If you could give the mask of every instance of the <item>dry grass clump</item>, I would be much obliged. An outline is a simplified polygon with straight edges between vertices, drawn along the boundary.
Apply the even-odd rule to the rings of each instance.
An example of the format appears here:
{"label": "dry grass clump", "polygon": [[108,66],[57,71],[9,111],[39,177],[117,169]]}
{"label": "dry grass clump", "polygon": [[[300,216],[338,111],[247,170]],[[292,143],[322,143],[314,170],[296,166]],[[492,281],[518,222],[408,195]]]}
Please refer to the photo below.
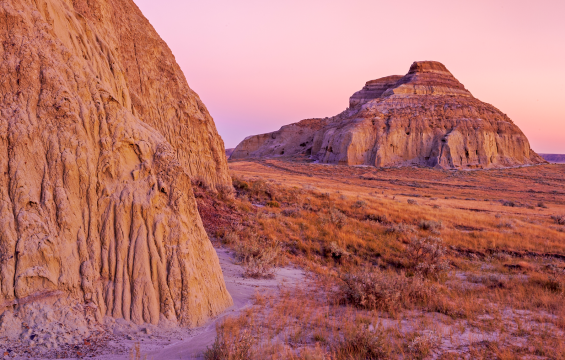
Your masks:
{"label": "dry grass clump", "polygon": [[367,214],[365,217],[366,220],[372,221],[380,223],[387,223],[387,216],[384,214]]}
{"label": "dry grass clump", "polygon": [[227,245],[236,244],[238,244],[240,242],[240,238],[236,231],[231,230],[227,229],[229,230],[225,231],[222,237],[222,242]]}
{"label": "dry grass clump", "polygon": [[367,206],[367,202],[363,200],[357,200],[352,204],[352,208],[359,209],[366,208]]}
{"label": "dry grass clump", "polygon": [[331,242],[329,246],[324,249],[326,253],[326,254],[331,255],[332,258],[338,262],[341,262],[342,258],[343,258],[349,255],[349,253],[345,250],[340,247],[339,246],[334,240],[333,242]]}
{"label": "dry grass clump", "polygon": [[270,240],[264,237],[259,236],[256,234],[251,234],[245,241],[241,241],[236,244],[236,256],[239,261],[241,261],[245,271],[244,276],[254,278],[271,278],[274,276],[281,252],[281,245],[279,241],[275,240]]}
{"label": "dry grass clump", "polygon": [[234,188],[230,186],[219,184],[220,185],[216,185],[216,188],[218,199],[226,201],[227,200],[233,200],[235,193]]}
{"label": "dry grass clump", "polygon": [[388,359],[391,351],[386,334],[380,329],[370,330],[365,324],[361,324],[352,326],[345,330],[342,338],[331,345],[331,350],[335,360],[355,360],[378,359]]}
{"label": "dry grass clump", "polygon": [[340,279],[342,283],[337,295],[341,303],[353,305],[360,308],[372,310],[380,310],[393,312],[403,307],[409,308],[416,304],[426,302],[435,294],[436,290],[432,284],[419,276],[407,277],[404,273],[399,274],[394,272],[386,272],[376,269],[372,270],[358,270],[353,272],[340,274]]}
{"label": "dry grass clump", "polygon": [[268,201],[266,204],[266,206],[273,208],[280,208],[280,205],[278,201],[271,200],[273,201]]}
{"label": "dry grass clump", "polygon": [[551,217],[554,221],[556,224],[561,225],[565,225],[565,215],[561,214],[562,215],[552,215]]}
{"label": "dry grass clump", "polygon": [[419,224],[419,228],[426,231],[430,231],[434,233],[439,233],[439,229],[440,231],[443,227],[443,225],[442,221],[425,220],[421,220]]}
{"label": "dry grass clump", "polygon": [[296,208],[291,208],[289,209],[285,209],[281,211],[282,215],[286,216],[287,217],[292,217],[296,218],[300,216],[300,209]]}
{"label": "dry grass clump", "polygon": [[498,228],[501,229],[514,229],[515,227],[515,225],[513,221],[509,220],[503,220],[496,224],[497,229]]}
{"label": "dry grass clump", "polygon": [[408,349],[410,353],[414,359],[423,359],[430,355],[434,349],[437,349],[441,343],[441,337],[436,333],[432,331],[428,331],[422,334],[417,335],[412,339],[408,345]]}
{"label": "dry grass clump", "polygon": [[255,342],[249,329],[243,328],[241,319],[227,318],[221,325],[217,325],[217,335],[212,346],[207,348],[203,355],[205,360],[248,360],[253,358],[253,353],[252,348]]}
{"label": "dry grass clump", "polygon": [[334,208],[330,208],[330,209],[327,213],[323,212],[318,213],[319,218],[322,225],[328,224],[332,224],[340,229],[345,226],[347,221],[347,217],[344,213],[339,210]]}
{"label": "dry grass clump", "polygon": [[414,237],[408,242],[406,254],[408,261],[414,270],[425,277],[437,279],[449,269],[449,261],[445,258],[447,249],[443,244],[443,240],[440,238],[430,236],[425,238]]}
{"label": "dry grass clump", "polygon": [[387,227],[386,230],[387,233],[392,233],[403,234],[412,233],[416,232],[416,228],[412,225],[401,223],[396,223]]}
{"label": "dry grass clump", "polygon": [[560,296],[565,297],[565,277],[552,274],[545,274],[535,273],[530,276],[528,282],[533,285]]}

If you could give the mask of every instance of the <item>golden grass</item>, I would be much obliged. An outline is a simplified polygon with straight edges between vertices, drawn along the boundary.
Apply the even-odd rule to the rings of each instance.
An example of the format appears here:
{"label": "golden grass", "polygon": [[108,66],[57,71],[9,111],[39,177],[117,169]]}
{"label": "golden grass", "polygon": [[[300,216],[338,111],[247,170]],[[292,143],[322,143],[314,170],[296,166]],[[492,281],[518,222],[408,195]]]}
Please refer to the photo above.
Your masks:
{"label": "golden grass", "polygon": [[[237,194],[235,198],[223,196],[213,199],[195,190],[205,225],[212,236],[235,248],[245,248],[256,236],[267,244],[278,244],[280,253],[276,260],[277,264],[293,263],[302,267],[318,279],[309,288],[283,292],[280,298],[258,296],[255,307],[240,318],[228,321],[217,330],[226,339],[237,339],[239,329],[244,329],[253,338],[249,358],[343,359],[388,358],[425,358],[433,355],[443,359],[466,357],[511,359],[526,356],[565,358],[565,346],[560,339],[565,335],[565,227],[558,222],[565,209],[565,194],[560,193],[565,177],[565,166],[544,166],[504,170],[458,172],[427,169],[389,169],[357,168],[274,161],[236,162],[230,164]],[[438,237],[445,248],[440,255],[450,268],[441,277],[421,272],[424,259],[413,255],[414,244]],[[403,306],[386,307],[388,282],[409,285],[413,275],[427,275],[426,288],[434,296],[412,297],[407,291],[392,300]],[[354,290],[375,297],[371,306],[361,306],[354,301],[343,301],[343,285],[355,274],[362,285]],[[386,275],[373,278],[358,275],[373,271]],[[438,335],[435,329],[447,329]]]}

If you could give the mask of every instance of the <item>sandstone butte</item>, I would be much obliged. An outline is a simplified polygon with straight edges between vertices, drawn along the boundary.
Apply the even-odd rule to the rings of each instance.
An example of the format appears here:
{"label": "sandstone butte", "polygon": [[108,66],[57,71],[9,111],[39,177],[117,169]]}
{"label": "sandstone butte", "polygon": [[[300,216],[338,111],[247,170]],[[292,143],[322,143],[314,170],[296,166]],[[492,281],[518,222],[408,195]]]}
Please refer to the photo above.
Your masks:
{"label": "sandstone butte", "polygon": [[233,302],[226,288],[218,258],[203,227],[192,190],[191,179],[197,178],[213,187],[231,184],[222,141],[205,106],[188,85],[170,50],[131,0],[5,0],[0,3],[1,74],[0,87],[0,312],[5,319],[19,311],[19,320],[31,323],[47,312],[49,322],[83,319],[82,324],[115,318],[128,320],[138,324],[165,321],[188,327],[197,326],[229,307]]}
{"label": "sandstone butte", "polygon": [[364,88],[351,96],[349,108],[340,114],[331,118],[305,120],[285,126],[275,132],[247,137],[235,149],[230,159],[281,157],[306,157],[321,163],[352,165],[370,165],[379,167],[415,165],[451,169],[463,169],[505,167],[542,163],[546,162],[532,150],[525,135],[508,117],[492,105],[479,101],[438,61],[414,62],[405,76],[390,76],[367,82]]}

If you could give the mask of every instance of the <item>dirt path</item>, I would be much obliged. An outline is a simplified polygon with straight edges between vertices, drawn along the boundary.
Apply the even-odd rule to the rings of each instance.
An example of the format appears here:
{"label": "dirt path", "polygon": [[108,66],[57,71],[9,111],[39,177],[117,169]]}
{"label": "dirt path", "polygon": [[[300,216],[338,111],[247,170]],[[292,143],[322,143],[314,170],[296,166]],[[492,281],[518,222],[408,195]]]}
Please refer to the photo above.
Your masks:
{"label": "dirt path", "polygon": [[165,360],[170,359],[194,359],[203,358],[201,355],[214,341],[216,334],[215,325],[226,316],[236,315],[244,309],[251,305],[253,295],[258,291],[267,291],[271,290],[276,291],[282,286],[293,286],[301,282],[304,277],[303,271],[298,269],[284,268],[278,270],[275,278],[267,280],[246,279],[242,277],[243,271],[242,267],[236,264],[232,255],[225,249],[216,249],[220,262],[224,276],[227,288],[234,301],[234,305],[219,317],[211,321],[202,327],[192,330],[190,335],[182,340],[174,342],[167,346],[155,349],[149,352],[141,351],[146,354],[148,359],[152,358]]}

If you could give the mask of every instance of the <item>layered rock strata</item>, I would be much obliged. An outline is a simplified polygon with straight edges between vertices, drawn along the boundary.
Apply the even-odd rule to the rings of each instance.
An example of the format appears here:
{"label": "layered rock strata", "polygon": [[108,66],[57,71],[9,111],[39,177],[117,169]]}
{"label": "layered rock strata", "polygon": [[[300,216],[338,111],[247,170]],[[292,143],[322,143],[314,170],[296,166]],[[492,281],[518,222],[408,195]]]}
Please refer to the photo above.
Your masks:
{"label": "layered rock strata", "polygon": [[276,132],[249,137],[239,144],[231,155],[231,159],[289,156],[305,156],[323,163],[351,165],[394,166],[415,165],[455,169],[505,167],[543,163],[543,159],[531,150],[527,138],[508,117],[492,105],[478,101],[441,63],[430,61],[414,62],[405,76],[391,76],[367,82],[364,88],[351,97],[349,108],[335,117],[323,119],[312,119],[285,126]]}
{"label": "layered rock strata", "polygon": [[167,320],[185,326],[198,326],[233,303],[226,289],[218,259],[202,225],[191,186],[191,177],[205,178],[212,184],[229,184],[223,145],[203,104],[189,88],[171,53],[131,0],[5,0],[0,5],[0,71],[3,75],[0,88],[0,312],[16,310],[25,315],[39,302],[60,309],[73,303],[99,321],[105,316],[152,324]]}

